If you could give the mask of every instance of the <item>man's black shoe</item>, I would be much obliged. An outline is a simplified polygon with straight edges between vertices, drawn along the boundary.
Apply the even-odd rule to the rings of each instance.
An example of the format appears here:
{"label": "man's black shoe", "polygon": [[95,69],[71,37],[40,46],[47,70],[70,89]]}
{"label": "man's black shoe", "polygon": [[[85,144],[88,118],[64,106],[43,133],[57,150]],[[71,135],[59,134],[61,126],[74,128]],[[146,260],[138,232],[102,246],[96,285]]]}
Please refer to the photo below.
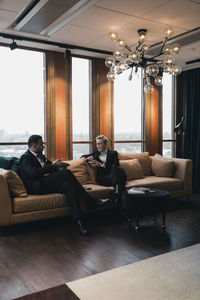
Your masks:
{"label": "man's black shoe", "polygon": [[87,236],[89,234],[88,230],[82,222],[83,221],[79,220],[77,222],[78,228],[80,232],[83,236]]}
{"label": "man's black shoe", "polygon": [[89,205],[87,205],[89,210],[95,209],[99,207],[102,207],[108,204],[109,200],[110,199],[94,199],[87,204]]}

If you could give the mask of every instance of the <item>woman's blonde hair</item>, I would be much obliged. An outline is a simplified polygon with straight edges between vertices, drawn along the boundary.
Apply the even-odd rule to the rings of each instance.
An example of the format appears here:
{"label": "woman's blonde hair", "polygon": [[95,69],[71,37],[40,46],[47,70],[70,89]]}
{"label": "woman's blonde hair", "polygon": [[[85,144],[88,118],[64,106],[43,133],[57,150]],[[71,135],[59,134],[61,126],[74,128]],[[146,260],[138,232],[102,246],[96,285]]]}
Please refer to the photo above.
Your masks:
{"label": "woman's blonde hair", "polygon": [[104,142],[105,145],[108,141],[108,138],[103,135],[100,135],[96,137],[96,142],[99,138],[100,139]]}

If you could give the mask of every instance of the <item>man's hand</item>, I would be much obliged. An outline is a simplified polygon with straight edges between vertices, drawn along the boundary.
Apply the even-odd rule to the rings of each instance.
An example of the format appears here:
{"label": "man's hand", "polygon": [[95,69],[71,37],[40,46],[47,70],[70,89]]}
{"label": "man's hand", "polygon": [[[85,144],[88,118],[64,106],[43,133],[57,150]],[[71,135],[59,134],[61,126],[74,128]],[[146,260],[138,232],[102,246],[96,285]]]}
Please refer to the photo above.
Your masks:
{"label": "man's hand", "polygon": [[61,167],[69,165],[69,164],[63,162],[63,158],[58,158],[60,159],[57,159],[51,164],[57,167],[60,167],[63,166]]}
{"label": "man's hand", "polygon": [[103,164],[100,162],[94,159],[89,159],[91,160],[88,160],[89,165],[93,168],[99,167],[103,167]]}

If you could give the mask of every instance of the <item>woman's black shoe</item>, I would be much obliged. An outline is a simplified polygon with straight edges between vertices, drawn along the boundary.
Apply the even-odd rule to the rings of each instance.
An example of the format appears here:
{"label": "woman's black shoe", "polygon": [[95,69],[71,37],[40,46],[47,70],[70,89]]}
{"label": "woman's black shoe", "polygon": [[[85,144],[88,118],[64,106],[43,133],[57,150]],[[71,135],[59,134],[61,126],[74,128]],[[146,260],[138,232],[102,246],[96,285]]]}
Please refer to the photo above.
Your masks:
{"label": "woman's black shoe", "polygon": [[77,222],[78,228],[80,232],[83,236],[87,236],[89,234],[88,230],[82,222],[83,221],[79,220]]}

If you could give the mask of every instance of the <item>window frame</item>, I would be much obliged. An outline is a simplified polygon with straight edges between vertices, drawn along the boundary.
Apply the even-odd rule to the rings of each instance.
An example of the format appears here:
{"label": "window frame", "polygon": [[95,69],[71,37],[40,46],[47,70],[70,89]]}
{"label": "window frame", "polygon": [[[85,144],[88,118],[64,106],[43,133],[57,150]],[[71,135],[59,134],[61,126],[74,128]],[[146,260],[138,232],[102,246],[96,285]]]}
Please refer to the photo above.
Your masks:
{"label": "window frame", "polygon": [[[89,153],[93,151],[94,138],[93,135],[93,127],[92,129],[93,123],[93,100],[92,93],[93,95],[92,76],[92,67],[93,61],[91,57],[75,55],[72,55],[72,71],[70,71],[73,72],[73,58],[85,59],[89,61],[89,107],[91,111],[89,112],[89,116],[91,116],[91,118],[89,118],[89,138],[91,138],[91,140],[79,141],[78,140],[74,141],[73,138],[73,121],[72,119],[71,138],[72,149],[71,156],[72,156],[71,159],[74,159],[73,146],[74,145],[79,145],[88,144],[89,146]],[[73,96],[72,94],[71,103],[71,108],[72,110],[71,115],[72,113],[71,117],[73,120]],[[72,75],[73,74],[71,72],[71,77]]]}

